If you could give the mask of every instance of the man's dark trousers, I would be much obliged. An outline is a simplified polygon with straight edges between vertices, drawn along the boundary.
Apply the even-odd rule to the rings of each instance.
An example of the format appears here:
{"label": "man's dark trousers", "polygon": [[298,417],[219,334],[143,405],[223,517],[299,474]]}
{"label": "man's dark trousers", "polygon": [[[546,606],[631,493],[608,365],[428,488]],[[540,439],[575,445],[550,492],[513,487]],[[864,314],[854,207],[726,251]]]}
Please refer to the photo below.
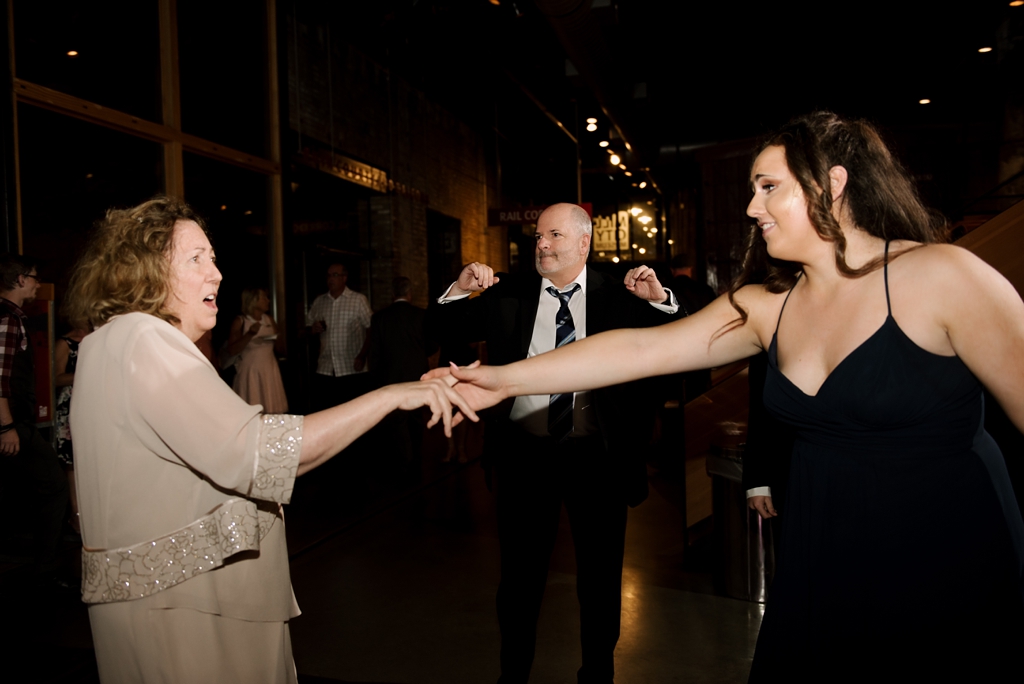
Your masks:
{"label": "man's dark trousers", "polygon": [[551,437],[535,437],[512,425],[508,441],[510,457],[496,464],[497,512],[501,553],[501,579],[497,596],[497,610],[502,639],[500,684],[526,683],[534,657],[538,617],[563,503],[569,516],[576,557],[583,668],[579,672],[579,682],[612,682],[614,670],[613,653],[619,636],[621,605],[621,580],[627,512],[627,506],[621,495],[621,485],[612,474],[617,471],[607,465],[608,454],[599,436],[570,439],[558,445]]}

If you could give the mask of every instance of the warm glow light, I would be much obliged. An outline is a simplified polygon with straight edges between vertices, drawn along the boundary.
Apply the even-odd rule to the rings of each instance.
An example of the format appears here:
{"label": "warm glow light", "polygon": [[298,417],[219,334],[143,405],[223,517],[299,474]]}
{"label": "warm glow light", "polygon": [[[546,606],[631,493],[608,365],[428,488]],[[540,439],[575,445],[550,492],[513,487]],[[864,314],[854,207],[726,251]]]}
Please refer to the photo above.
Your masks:
{"label": "warm glow light", "polygon": [[632,249],[637,249],[638,247],[639,246],[635,243],[631,245]]}
{"label": "warm glow light", "polygon": [[651,228],[650,232],[656,234],[658,229],[655,227],[653,228]]}
{"label": "warm glow light", "polygon": [[91,179],[93,176],[93,174],[91,173],[87,173],[85,177],[88,179]]}
{"label": "warm glow light", "polygon": [[609,146],[609,142],[607,141],[600,141],[599,144],[600,147],[605,148]]}
{"label": "warm glow light", "polygon": [[227,206],[222,204],[220,208],[222,211],[227,209]]}
{"label": "warm glow light", "polygon": [[638,207],[634,207],[630,209],[630,212],[633,216],[637,216],[642,213],[642,209]]}
{"label": "warm glow light", "polygon": [[639,185],[640,190],[641,189],[644,189],[647,185],[646,181],[641,181]]}
{"label": "warm glow light", "polygon": [[994,49],[991,47],[983,47],[978,49],[979,54],[980,53],[987,53],[992,51]]}
{"label": "warm glow light", "polygon": [[625,170],[626,168],[625,164],[620,163],[618,166],[620,167],[618,168]]}
{"label": "warm glow light", "polygon": [[919,104],[927,104],[931,103],[931,100],[926,98],[919,100]]}
{"label": "warm glow light", "polygon": [[629,151],[633,150],[632,149],[630,143],[626,142],[625,145],[626,149]]}
{"label": "warm glow light", "polygon": [[626,171],[625,174],[627,177],[631,177],[632,175],[632,173],[628,171]]}
{"label": "warm glow light", "polygon": [[646,249],[645,248],[641,248],[638,250],[640,254],[644,254],[646,253]]}
{"label": "warm glow light", "polygon": [[593,117],[591,117],[586,119],[587,124],[595,124],[597,123],[597,119]]}
{"label": "warm glow light", "polygon": [[605,256],[605,252],[601,251],[603,252],[599,252],[598,255],[599,257],[603,257]]}
{"label": "warm glow light", "polygon": [[252,210],[245,210],[247,211],[243,212],[243,215],[247,215],[247,216],[252,214]]}
{"label": "warm glow light", "polygon": [[674,244],[674,240],[672,239],[670,239],[667,241],[669,245],[670,245]]}
{"label": "warm glow light", "polygon": [[597,130],[597,126],[595,123],[591,123],[587,125],[586,130],[590,132],[593,132]]}
{"label": "warm glow light", "polygon": [[649,216],[644,215],[638,218],[639,221],[645,225],[651,221],[654,220]]}
{"label": "warm glow light", "polygon": [[1015,7],[1016,7],[1024,5],[1024,0],[1014,0],[1008,4],[1010,5],[1008,6]]}
{"label": "warm glow light", "polygon": [[500,0],[489,0],[490,4],[491,4],[495,6],[500,6]]}
{"label": "warm glow light", "polygon": [[78,52],[74,50],[71,50],[66,53],[68,57],[74,57],[78,56]]}
{"label": "warm glow light", "polygon": [[619,165],[621,161],[620,157],[617,155],[613,153],[610,158],[610,160],[611,164],[615,165]]}
{"label": "warm glow light", "polygon": [[619,256],[618,258],[617,256],[612,258],[612,262],[615,263],[619,263]]}

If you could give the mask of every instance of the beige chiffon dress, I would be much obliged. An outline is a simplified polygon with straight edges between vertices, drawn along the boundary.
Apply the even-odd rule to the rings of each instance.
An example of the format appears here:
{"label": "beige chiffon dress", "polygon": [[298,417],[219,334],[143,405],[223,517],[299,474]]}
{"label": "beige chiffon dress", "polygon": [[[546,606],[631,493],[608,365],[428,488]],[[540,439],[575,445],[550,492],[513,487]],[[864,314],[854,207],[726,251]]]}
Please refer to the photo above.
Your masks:
{"label": "beige chiffon dress", "polygon": [[[275,335],[273,324],[269,316],[264,314],[260,322],[261,326],[257,334],[241,352],[233,385],[233,390],[250,405],[261,405],[266,413],[287,413],[288,403],[279,367],[274,351],[274,339],[269,339]],[[242,331],[248,331],[256,321],[251,316],[243,316]]]}
{"label": "beige chiffon dress", "polygon": [[296,682],[287,621],[300,614],[291,589],[281,504],[289,502],[300,457],[303,417],[263,413],[243,401],[222,381],[210,363],[181,331],[154,316],[135,312],[117,317],[86,338],[81,346],[71,413],[83,539],[83,599],[88,605],[101,682]]}

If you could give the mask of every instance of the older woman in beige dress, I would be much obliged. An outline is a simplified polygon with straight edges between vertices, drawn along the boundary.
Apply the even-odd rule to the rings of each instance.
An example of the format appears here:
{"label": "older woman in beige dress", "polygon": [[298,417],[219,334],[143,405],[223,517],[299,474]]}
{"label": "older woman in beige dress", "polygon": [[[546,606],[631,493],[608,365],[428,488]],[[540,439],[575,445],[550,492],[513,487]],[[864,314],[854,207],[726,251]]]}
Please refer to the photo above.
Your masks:
{"label": "older woman in beige dress", "polygon": [[83,538],[83,599],[88,605],[100,677],[103,682],[295,682],[287,622],[300,614],[291,590],[281,506],[290,500],[295,477],[327,461],[393,410],[428,406],[449,433],[453,404],[471,410],[444,381],[388,386],[342,405],[308,416],[262,414],[233,393],[193,343],[215,325],[220,272],[201,220],[186,204],[172,198],[156,198],[134,208],[110,211],[73,275],[68,304],[73,319],[96,329],[81,345],[71,417],[75,443]]}

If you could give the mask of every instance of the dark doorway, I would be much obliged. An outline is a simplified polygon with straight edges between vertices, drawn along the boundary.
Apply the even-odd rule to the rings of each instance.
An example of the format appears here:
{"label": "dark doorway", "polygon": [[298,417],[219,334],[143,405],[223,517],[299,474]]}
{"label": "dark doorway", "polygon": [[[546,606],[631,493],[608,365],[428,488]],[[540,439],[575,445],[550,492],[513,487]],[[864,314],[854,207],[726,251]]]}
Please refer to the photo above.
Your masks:
{"label": "dark doorway", "polygon": [[461,251],[461,221],[428,209],[427,214],[429,298],[435,298],[441,295],[451,283],[457,279],[463,265]]}

